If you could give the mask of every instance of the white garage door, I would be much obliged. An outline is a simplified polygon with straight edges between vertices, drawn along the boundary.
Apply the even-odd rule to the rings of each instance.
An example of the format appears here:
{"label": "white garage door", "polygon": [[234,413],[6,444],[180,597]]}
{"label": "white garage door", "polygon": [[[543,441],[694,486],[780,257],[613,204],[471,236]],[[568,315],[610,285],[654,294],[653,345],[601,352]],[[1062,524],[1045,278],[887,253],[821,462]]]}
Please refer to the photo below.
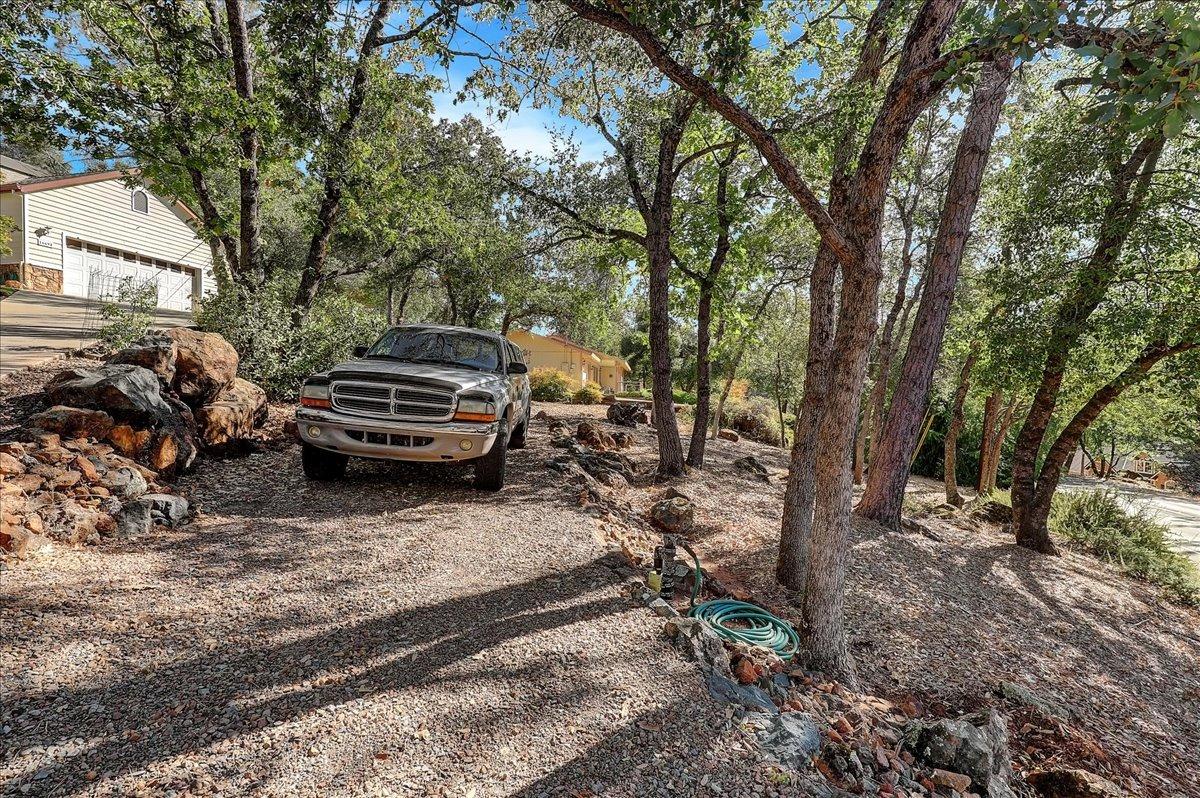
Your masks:
{"label": "white garage door", "polygon": [[191,310],[192,298],[196,283],[196,271],[188,267],[113,248],[108,248],[68,237],[64,254],[63,293],[108,301],[121,299],[122,289],[145,289],[153,292],[158,307],[186,311]]}

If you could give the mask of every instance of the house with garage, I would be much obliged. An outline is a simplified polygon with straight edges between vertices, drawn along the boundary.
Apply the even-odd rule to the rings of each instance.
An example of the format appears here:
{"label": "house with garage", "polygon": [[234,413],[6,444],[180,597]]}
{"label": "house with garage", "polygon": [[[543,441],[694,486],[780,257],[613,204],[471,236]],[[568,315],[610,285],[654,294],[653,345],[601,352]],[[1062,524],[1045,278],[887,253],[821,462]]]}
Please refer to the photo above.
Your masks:
{"label": "house with garage", "polygon": [[525,330],[511,330],[506,336],[522,350],[527,365],[531,368],[549,368],[561,370],[570,378],[573,391],[589,384],[598,385],[605,393],[615,393],[623,391],[626,376],[632,371],[624,359],[577,344],[560,335],[543,335]]}
{"label": "house with garage", "polygon": [[0,214],[8,218],[8,240],[0,255],[0,269],[4,280],[17,280],[24,289],[94,299],[116,299],[122,286],[154,292],[158,308],[191,311],[194,300],[216,289],[211,270],[211,249],[196,235],[197,218],[184,204],[160,196],[136,182],[137,172],[106,171],[52,176],[37,167],[6,157],[0,157]]}

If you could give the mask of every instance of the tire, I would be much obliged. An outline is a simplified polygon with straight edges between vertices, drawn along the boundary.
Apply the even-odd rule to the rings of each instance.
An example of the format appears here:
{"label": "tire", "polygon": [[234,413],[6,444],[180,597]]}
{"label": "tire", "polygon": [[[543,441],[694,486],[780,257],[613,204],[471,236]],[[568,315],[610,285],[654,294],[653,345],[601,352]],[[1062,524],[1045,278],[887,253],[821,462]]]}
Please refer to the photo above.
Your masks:
{"label": "tire", "polygon": [[343,454],[332,452],[304,443],[302,454],[302,463],[305,476],[310,479],[321,481],[331,481],[338,480],[344,477],[349,457]]}
{"label": "tire", "polygon": [[526,445],[526,437],[530,420],[530,413],[528,408],[523,420],[519,427],[513,431],[509,442],[508,447],[512,449],[524,449]]}
{"label": "tire", "polygon": [[501,420],[496,439],[490,451],[485,455],[475,461],[475,487],[482,490],[497,491],[503,488],[505,479],[505,465],[509,434],[507,420]]}

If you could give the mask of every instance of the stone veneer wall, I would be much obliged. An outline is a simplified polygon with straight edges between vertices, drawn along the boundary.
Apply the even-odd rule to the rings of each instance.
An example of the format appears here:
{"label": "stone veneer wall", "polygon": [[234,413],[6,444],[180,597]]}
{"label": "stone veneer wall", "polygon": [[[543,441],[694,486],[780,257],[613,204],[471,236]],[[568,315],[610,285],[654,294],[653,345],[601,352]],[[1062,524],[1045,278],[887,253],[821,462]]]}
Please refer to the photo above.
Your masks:
{"label": "stone veneer wall", "polygon": [[24,288],[31,290],[49,293],[61,294],[63,289],[63,274],[61,270],[45,268],[26,263],[20,265],[20,280]]}

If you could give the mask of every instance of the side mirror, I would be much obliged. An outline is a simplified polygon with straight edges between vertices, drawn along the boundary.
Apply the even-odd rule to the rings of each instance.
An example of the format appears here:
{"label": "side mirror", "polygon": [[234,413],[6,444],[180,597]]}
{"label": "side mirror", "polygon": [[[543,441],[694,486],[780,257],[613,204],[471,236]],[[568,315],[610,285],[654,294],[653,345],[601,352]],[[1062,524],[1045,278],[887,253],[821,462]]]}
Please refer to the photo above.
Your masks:
{"label": "side mirror", "polygon": [[354,346],[353,353],[353,357],[357,358],[361,358],[365,356],[369,349],[369,347],[364,345]]}
{"label": "side mirror", "polygon": [[524,374],[528,373],[528,368],[526,364],[517,362],[509,362],[507,369],[507,374],[513,375],[516,374]]}

